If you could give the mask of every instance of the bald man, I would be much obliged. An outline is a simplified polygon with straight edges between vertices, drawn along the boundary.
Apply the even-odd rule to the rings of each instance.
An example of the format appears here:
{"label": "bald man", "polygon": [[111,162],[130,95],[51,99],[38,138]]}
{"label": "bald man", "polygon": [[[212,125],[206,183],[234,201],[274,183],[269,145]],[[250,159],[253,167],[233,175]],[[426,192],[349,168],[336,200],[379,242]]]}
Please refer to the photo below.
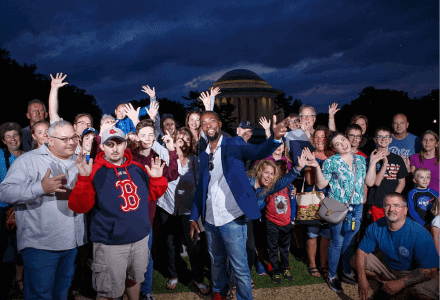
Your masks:
{"label": "bald man", "polygon": [[400,113],[394,116],[393,119],[392,126],[394,131],[392,135],[393,139],[389,147],[389,151],[395,154],[404,156],[409,157],[413,154],[420,152],[421,148],[421,143],[420,138],[408,132],[409,123],[406,116]]}

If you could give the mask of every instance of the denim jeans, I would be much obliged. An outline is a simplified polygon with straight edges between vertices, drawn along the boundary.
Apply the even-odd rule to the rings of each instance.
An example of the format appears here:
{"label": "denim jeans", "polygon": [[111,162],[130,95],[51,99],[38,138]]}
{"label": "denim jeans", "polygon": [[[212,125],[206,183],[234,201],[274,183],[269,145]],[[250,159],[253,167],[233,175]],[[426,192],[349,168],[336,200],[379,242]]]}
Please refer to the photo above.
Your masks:
{"label": "denim jeans", "polygon": [[148,249],[150,253],[149,258],[149,263],[146,271],[144,275],[144,280],[141,284],[141,292],[146,295],[148,294],[152,294],[153,274],[153,264],[151,248],[152,248],[153,236],[153,228],[151,228],[150,235],[150,237],[148,241]]}
{"label": "denim jeans", "polygon": [[75,261],[78,250],[77,248],[61,251],[53,251],[30,248],[26,248],[21,251],[24,264],[24,299],[31,300],[36,299],[40,300],[45,299],[63,300],[67,299],[69,288],[71,284],[75,269]]}
{"label": "denim jeans", "polygon": [[213,291],[218,293],[222,296],[226,296],[228,289],[227,271],[226,264],[226,259],[228,259],[231,268],[235,276],[236,290],[236,296],[238,300],[252,299],[252,293],[250,271],[247,262],[246,248],[247,228],[244,215],[222,226],[217,227],[206,222],[205,227],[208,244],[208,248],[211,259],[211,271],[213,283]]}
{"label": "denim jeans", "polygon": [[342,268],[343,272],[347,274],[351,273],[352,269],[350,261],[354,253],[354,244],[355,240],[354,238],[356,234],[359,230],[362,217],[363,205],[359,204],[360,205],[350,205],[353,209],[349,214],[355,218],[355,229],[352,231],[346,231],[344,224],[345,220],[338,224],[329,224],[330,236],[330,241],[328,253],[329,277],[332,278],[336,276],[338,264],[341,257],[342,263]]}

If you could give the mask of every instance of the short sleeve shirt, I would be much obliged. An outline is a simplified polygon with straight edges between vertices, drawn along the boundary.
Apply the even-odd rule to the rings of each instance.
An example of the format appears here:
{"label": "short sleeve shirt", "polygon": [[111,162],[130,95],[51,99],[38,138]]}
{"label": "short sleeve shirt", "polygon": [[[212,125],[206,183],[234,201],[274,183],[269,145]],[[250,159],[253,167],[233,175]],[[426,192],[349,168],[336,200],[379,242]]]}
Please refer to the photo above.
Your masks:
{"label": "short sleeve shirt", "polygon": [[362,203],[364,198],[363,189],[366,173],[366,162],[364,157],[358,155],[354,155],[357,165],[357,173],[355,177],[355,169],[354,162],[351,170],[347,163],[343,160],[339,154],[335,154],[324,161],[322,170],[325,180],[329,180],[329,189],[328,196],[337,200],[343,203],[349,203],[353,190],[353,186],[355,189],[353,198],[351,203],[355,205]]}
{"label": "short sleeve shirt", "polygon": [[[2,182],[6,175],[8,170],[7,169],[5,160],[5,156],[4,154],[6,150],[0,149],[0,183]],[[10,154],[9,161],[10,166],[15,160],[17,158],[12,154]],[[9,205],[6,203],[1,202],[1,198],[0,200],[0,207],[6,207]]]}
{"label": "short sleeve shirt", "polygon": [[406,218],[405,224],[397,231],[391,231],[388,226],[386,218],[381,218],[368,227],[359,247],[364,253],[370,253],[377,249],[383,254],[384,261],[387,266],[393,270],[404,271],[412,270],[414,267],[423,268],[437,268],[439,265],[439,256],[436,250],[432,237],[424,227],[410,219]]}

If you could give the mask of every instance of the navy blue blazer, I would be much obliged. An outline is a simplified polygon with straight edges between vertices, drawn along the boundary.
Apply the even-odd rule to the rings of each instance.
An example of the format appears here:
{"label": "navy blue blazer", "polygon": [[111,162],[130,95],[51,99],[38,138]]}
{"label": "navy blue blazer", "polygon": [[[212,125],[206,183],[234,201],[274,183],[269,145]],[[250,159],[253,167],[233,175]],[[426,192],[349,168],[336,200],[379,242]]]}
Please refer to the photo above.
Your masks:
{"label": "navy blue blazer", "polygon": [[[276,142],[272,137],[268,139],[263,143],[258,145],[253,144],[239,145],[235,141],[230,138],[223,137],[221,148],[221,157],[223,172],[227,183],[238,205],[245,215],[251,219],[257,219],[261,217],[261,213],[256,201],[255,193],[250,184],[245,169],[243,160],[247,159],[254,160],[258,160],[263,159],[271,155],[282,143]],[[204,224],[206,212],[206,201],[210,177],[209,172],[209,158],[205,150],[199,156],[200,161],[199,168],[200,168],[199,177],[193,201],[192,210],[190,220],[198,220],[200,215],[202,216],[202,221]]]}

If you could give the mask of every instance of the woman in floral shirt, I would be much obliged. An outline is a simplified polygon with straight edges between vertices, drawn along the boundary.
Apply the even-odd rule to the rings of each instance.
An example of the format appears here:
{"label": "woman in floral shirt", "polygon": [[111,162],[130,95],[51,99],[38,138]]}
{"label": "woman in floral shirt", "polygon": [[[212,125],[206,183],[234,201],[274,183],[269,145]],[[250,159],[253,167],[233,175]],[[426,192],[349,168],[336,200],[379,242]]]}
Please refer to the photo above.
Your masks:
{"label": "woman in floral shirt", "polygon": [[[349,222],[344,221],[338,224],[329,224],[330,233],[331,237],[330,240],[328,264],[329,264],[329,275],[326,281],[330,288],[337,293],[343,292],[340,282],[336,277],[337,267],[340,259],[342,256],[343,281],[350,283],[355,283],[354,275],[350,264],[350,260],[354,251],[354,237],[359,230],[362,214],[364,197],[363,192],[364,182],[369,186],[373,186],[376,175],[375,164],[383,158],[385,154],[376,150],[371,154],[369,168],[367,172],[366,167],[366,162],[364,157],[352,154],[349,140],[341,132],[333,132],[329,138],[329,143],[333,148],[336,154],[325,160],[321,169],[316,161],[314,154],[308,152],[309,165],[315,168],[316,186],[319,188],[323,188],[329,185],[328,197],[333,198],[343,203],[350,203],[347,216]],[[354,194],[351,200],[351,197],[354,188]],[[355,176],[355,169],[358,170]]]}

